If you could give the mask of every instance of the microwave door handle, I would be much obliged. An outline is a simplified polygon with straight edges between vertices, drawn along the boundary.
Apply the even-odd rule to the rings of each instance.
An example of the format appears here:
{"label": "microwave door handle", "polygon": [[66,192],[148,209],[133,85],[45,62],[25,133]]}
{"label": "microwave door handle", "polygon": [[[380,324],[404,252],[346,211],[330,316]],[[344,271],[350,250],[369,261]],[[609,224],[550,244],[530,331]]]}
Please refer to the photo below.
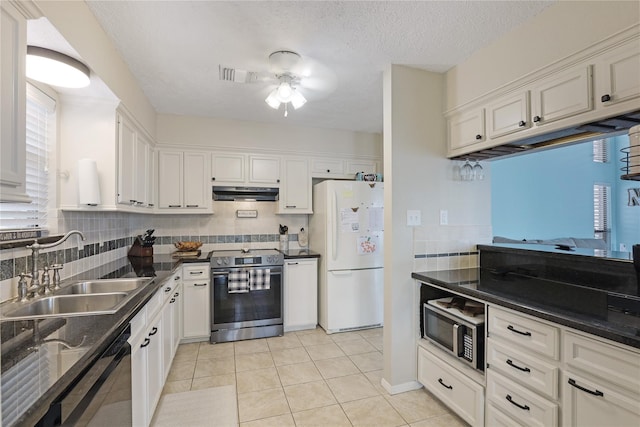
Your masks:
{"label": "microwave door handle", "polygon": [[456,357],[459,356],[459,339],[461,330],[459,325],[456,323],[454,323],[453,328],[453,352]]}

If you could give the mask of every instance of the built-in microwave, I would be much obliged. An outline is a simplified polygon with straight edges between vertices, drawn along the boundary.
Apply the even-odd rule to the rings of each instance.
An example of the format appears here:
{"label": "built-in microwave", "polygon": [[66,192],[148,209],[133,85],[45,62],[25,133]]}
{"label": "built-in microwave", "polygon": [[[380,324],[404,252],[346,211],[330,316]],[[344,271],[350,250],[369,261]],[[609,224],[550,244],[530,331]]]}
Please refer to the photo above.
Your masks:
{"label": "built-in microwave", "polygon": [[423,337],[432,342],[437,346],[477,369],[484,370],[484,316],[482,311],[478,312],[478,305],[470,303],[475,309],[475,315],[464,313],[464,307],[459,304],[459,299],[455,300],[451,298],[441,298],[436,300],[430,300],[423,304]]}

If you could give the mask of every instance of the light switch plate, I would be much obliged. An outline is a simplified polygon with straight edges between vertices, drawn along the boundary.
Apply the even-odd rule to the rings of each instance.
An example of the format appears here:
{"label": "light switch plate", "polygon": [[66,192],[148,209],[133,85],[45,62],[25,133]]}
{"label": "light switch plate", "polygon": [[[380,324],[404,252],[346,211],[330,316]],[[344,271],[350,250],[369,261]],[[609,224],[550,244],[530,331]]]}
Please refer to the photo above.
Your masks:
{"label": "light switch plate", "polygon": [[446,210],[440,210],[440,225],[448,225],[448,211]]}
{"label": "light switch plate", "polygon": [[420,226],[421,224],[421,211],[419,210],[407,210],[407,225],[410,226]]}

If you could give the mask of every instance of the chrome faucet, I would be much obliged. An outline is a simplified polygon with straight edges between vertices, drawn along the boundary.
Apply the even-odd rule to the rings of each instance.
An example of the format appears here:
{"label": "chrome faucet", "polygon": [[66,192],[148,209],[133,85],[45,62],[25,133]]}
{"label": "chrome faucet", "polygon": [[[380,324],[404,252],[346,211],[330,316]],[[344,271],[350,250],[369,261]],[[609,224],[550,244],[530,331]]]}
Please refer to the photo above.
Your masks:
{"label": "chrome faucet", "polygon": [[[39,270],[38,265],[39,251],[42,249],[48,249],[60,245],[70,237],[75,234],[79,235],[83,241],[86,240],[82,232],[76,230],[72,230],[67,233],[60,239],[58,241],[46,244],[40,244],[37,239],[36,239],[32,245],[25,246],[27,249],[31,249],[32,253],[31,258],[32,258],[31,281],[29,288],[29,292],[34,294],[42,294],[46,291],[44,288],[44,284],[41,284],[39,278]],[[49,285],[48,280],[45,280],[47,286]]]}

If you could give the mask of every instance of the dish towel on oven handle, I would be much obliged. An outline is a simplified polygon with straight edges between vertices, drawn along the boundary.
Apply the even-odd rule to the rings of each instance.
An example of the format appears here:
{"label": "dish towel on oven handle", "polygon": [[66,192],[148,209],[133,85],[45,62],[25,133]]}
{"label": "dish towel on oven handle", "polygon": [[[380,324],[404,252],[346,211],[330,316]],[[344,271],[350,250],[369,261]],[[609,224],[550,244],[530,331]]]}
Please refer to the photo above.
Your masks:
{"label": "dish towel on oven handle", "polygon": [[253,269],[249,270],[249,287],[251,291],[262,290],[270,290],[270,269],[266,269]]}
{"label": "dish towel on oven handle", "polygon": [[228,293],[248,293],[250,288],[249,287],[249,274],[247,270],[238,269],[234,269],[229,272],[228,279]]}

